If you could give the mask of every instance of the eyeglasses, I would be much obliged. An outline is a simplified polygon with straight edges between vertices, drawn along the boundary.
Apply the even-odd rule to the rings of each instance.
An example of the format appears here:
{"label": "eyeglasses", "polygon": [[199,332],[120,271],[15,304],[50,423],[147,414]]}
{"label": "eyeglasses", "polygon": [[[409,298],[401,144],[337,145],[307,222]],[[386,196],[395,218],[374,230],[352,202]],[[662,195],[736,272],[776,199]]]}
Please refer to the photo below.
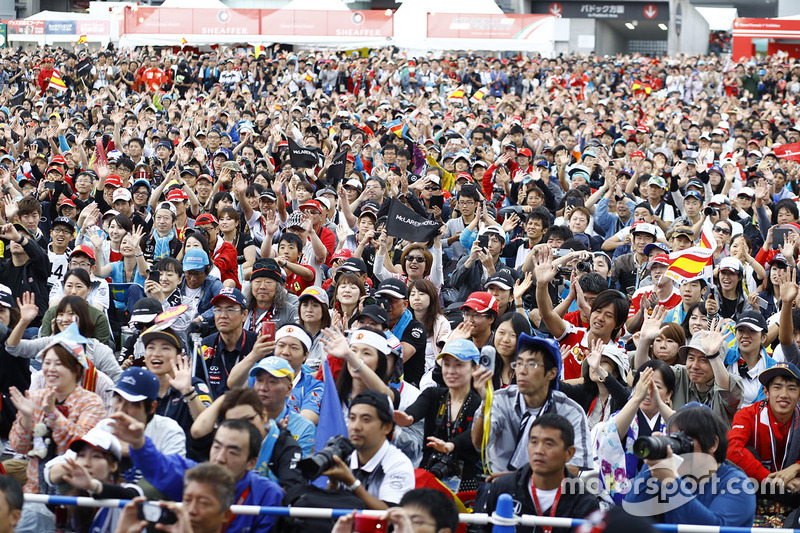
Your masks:
{"label": "eyeglasses", "polygon": [[532,371],[540,367],[540,363],[537,361],[528,361],[521,363],[514,361],[510,363],[511,370],[516,370],[523,367],[528,371]]}
{"label": "eyeglasses", "polygon": [[51,231],[54,233],[68,234],[68,235],[73,233],[72,231],[65,228],[59,228],[53,228]]}
{"label": "eyeglasses", "polygon": [[421,263],[425,263],[426,261],[424,257],[416,256],[408,256],[405,261]]}
{"label": "eyeglasses", "polygon": [[92,266],[92,262],[80,262],[70,261],[68,265],[72,268],[80,268],[87,269],[87,270]]}
{"label": "eyeglasses", "polygon": [[213,314],[218,316],[227,315],[233,315],[237,313],[241,312],[241,308],[237,307],[230,307],[224,308],[214,307]]}
{"label": "eyeglasses", "polygon": [[725,235],[729,235],[732,233],[731,229],[726,228],[722,227],[713,227],[713,231],[721,233]]}
{"label": "eyeglasses", "polygon": [[437,187],[425,186],[424,189],[426,191],[436,191],[440,189]]}

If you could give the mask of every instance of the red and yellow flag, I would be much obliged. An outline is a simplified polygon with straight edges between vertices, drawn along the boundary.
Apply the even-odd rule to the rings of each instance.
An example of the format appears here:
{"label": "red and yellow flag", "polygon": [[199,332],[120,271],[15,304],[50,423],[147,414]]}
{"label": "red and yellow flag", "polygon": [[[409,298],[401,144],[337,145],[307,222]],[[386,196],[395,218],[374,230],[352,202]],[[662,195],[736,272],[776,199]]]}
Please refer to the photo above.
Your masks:
{"label": "red and yellow flag", "polygon": [[84,44],[88,42],[88,39],[86,35],[81,35],[78,40],[77,43],[78,44]]}
{"label": "red and yellow flag", "polygon": [[670,265],[664,275],[666,277],[679,282],[704,277],[708,274],[707,268],[713,266],[713,249],[699,246],[695,246],[678,252],[674,252],[669,255]]}
{"label": "red and yellow flag", "polygon": [[700,247],[704,248],[708,248],[712,250],[716,250],[717,246],[717,241],[713,234],[713,226],[708,218],[706,218],[703,224],[702,228],[702,232],[700,242]]}
{"label": "red and yellow flag", "polygon": [[464,96],[464,92],[463,87],[460,86],[447,95],[447,99],[462,99]]}
{"label": "red and yellow flag", "polygon": [[50,76],[50,80],[48,85],[48,89],[53,89],[59,92],[66,91],[67,88],[58,70],[54,69]]}
{"label": "red and yellow flag", "polygon": [[265,47],[261,45],[257,45],[254,47],[254,51],[255,59],[258,59],[261,55],[265,53]]}
{"label": "red and yellow flag", "polygon": [[188,42],[186,38],[181,38],[181,39],[180,43],[182,47],[183,46],[187,44],[188,44]]}
{"label": "red and yellow flag", "polygon": [[480,101],[486,96],[487,92],[485,88],[486,87],[482,87],[476,91],[471,97],[471,101],[475,102],[479,102]]}

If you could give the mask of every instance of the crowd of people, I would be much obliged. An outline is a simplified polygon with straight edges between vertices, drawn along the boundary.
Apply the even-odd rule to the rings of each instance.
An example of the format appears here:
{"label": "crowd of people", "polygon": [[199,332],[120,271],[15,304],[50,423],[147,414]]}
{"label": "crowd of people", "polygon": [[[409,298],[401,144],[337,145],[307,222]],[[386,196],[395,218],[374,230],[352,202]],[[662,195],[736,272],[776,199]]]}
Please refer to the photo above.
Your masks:
{"label": "crowd of people", "polygon": [[[268,50],[123,50],[3,49],[0,76],[0,371],[2,462],[0,517],[19,532],[134,532],[160,520],[162,530],[186,533],[304,531],[324,524],[230,513],[231,504],[342,507],[382,510],[398,532],[452,532],[459,526],[455,502],[471,501],[475,511],[493,513],[501,494],[509,493],[524,514],[578,518],[645,507],[653,487],[662,487],[681,502],[645,514],[667,523],[750,527],[796,525],[800,486],[800,300],[797,273],[800,256],[800,164],[775,149],[799,141],[800,63],[780,56],[736,62],[720,57],[491,57],[452,53],[414,58],[388,47],[361,54],[286,51],[277,46]],[[126,509],[22,504],[17,482],[26,492],[134,500]],[[711,248],[706,269],[675,275],[676,257],[695,247]],[[367,517],[357,515],[326,523],[337,532],[369,527]],[[659,461],[635,444],[645,437],[672,444]],[[703,484],[737,483],[748,490],[703,491]],[[137,515],[145,499],[174,502]],[[346,426],[336,440],[327,432],[336,418]],[[680,461],[672,450],[707,457]],[[311,484],[320,473],[327,476],[326,490]],[[569,490],[579,479],[595,490]],[[421,241],[418,226],[433,228]]]}

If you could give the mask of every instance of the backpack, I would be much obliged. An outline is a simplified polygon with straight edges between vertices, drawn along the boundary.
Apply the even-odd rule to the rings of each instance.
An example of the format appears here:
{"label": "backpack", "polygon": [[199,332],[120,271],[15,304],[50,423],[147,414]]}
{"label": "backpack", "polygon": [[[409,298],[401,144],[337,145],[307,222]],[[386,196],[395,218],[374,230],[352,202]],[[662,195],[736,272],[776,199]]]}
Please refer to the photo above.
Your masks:
{"label": "backpack", "polygon": [[[364,502],[350,491],[344,490],[325,490],[312,485],[304,485],[288,489],[283,501],[284,505],[300,507],[344,509],[365,509]],[[338,518],[320,519],[313,519],[289,517],[282,517],[275,530],[284,533],[330,533]]]}

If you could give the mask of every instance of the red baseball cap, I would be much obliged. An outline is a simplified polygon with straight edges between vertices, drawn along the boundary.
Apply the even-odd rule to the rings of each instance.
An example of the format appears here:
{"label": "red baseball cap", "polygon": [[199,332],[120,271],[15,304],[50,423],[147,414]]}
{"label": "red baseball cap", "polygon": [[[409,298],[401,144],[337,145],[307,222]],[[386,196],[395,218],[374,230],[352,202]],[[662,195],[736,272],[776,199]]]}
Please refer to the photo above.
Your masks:
{"label": "red baseball cap", "polygon": [[89,257],[92,261],[96,260],[95,252],[90,246],[84,245],[79,245],[74,248],[70,255],[70,259],[77,254],[81,253]]}
{"label": "red baseball cap", "polygon": [[77,207],[73,200],[67,197],[62,197],[60,201],[58,202],[58,206],[59,208],[63,206],[72,206],[70,207],[76,208]]}
{"label": "red baseball cap", "polygon": [[343,259],[347,259],[352,257],[352,251],[346,248],[343,248],[333,254],[332,259],[333,260]]}
{"label": "red baseball cap", "polygon": [[195,225],[198,226],[205,224],[211,224],[218,225],[218,221],[216,217],[209,213],[199,215],[195,221]]}
{"label": "red baseball cap", "polygon": [[658,254],[651,259],[648,266],[651,267],[656,264],[660,264],[668,266],[670,265],[669,255],[665,254]]}
{"label": "red baseball cap", "polygon": [[346,160],[351,162],[355,162],[355,156],[352,154],[348,153],[346,156]]}
{"label": "red baseball cap", "polygon": [[645,154],[641,151],[639,150],[635,150],[631,155],[632,158],[635,157],[645,158]]}
{"label": "red baseball cap", "polygon": [[322,206],[320,202],[316,200],[310,200],[298,206],[301,211],[308,209],[317,209],[320,213],[324,213]]}
{"label": "red baseball cap", "polygon": [[169,202],[188,201],[188,195],[181,189],[177,188],[171,190],[167,195],[167,201]]}
{"label": "red baseball cap", "polygon": [[66,165],[67,163],[64,157],[64,156],[59,154],[52,157],[50,163],[51,165],[55,164]]}
{"label": "red baseball cap", "polygon": [[111,174],[106,178],[105,182],[105,186],[111,186],[117,188],[122,187],[122,177],[116,174]]}
{"label": "red baseball cap", "polygon": [[465,308],[469,308],[481,314],[491,311],[498,313],[498,303],[494,296],[487,292],[480,291],[478,292],[473,292],[461,307],[462,311]]}
{"label": "red baseball cap", "polygon": [[64,172],[59,166],[50,166],[46,168],[46,173],[54,172],[58,173],[63,176]]}
{"label": "red baseball cap", "polygon": [[644,125],[640,125],[636,127],[636,132],[647,133],[649,133],[649,129],[645,126]]}
{"label": "red baseball cap", "polygon": [[529,158],[532,158],[532,153],[530,149],[526,148],[522,148],[518,150],[517,155],[525,156]]}

